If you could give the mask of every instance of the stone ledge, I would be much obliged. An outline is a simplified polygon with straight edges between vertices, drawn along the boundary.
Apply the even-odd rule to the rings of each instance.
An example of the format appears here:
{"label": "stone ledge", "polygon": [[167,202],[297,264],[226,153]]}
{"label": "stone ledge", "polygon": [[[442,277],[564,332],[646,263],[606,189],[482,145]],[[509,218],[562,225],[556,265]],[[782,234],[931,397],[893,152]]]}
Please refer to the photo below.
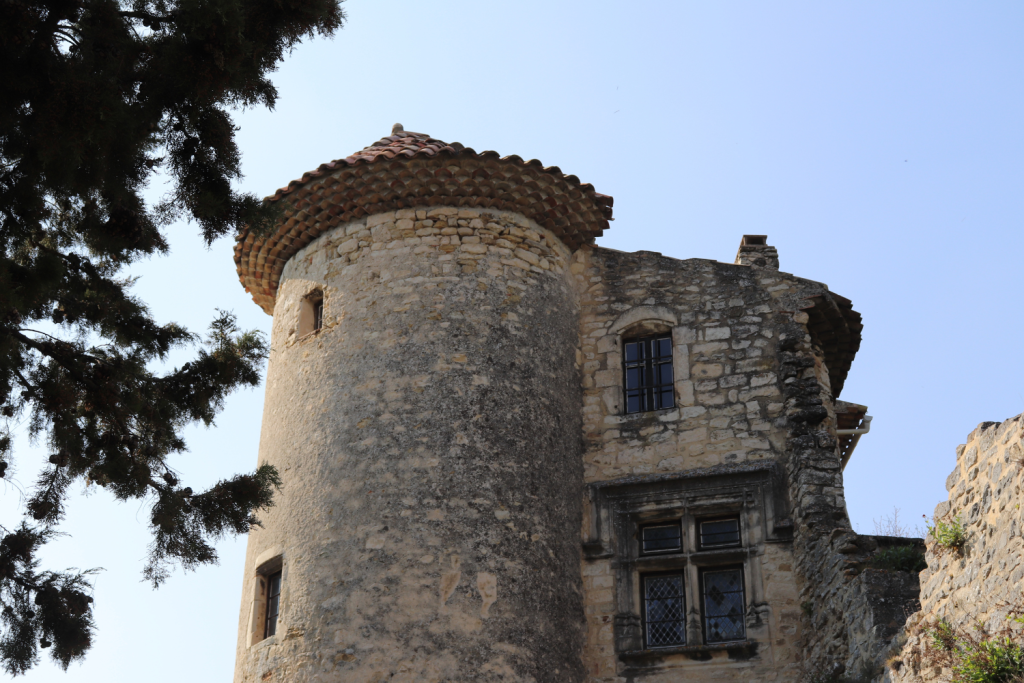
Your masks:
{"label": "stone ledge", "polygon": [[731,660],[742,660],[754,658],[757,654],[759,642],[746,640],[727,643],[704,645],[687,645],[620,652],[618,658],[628,665],[639,666],[656,664],[664,657],[672,655],[685,655],[692,659],[700,661],[706,661],[711,659],[713,654],[717,652],[726,652]]}

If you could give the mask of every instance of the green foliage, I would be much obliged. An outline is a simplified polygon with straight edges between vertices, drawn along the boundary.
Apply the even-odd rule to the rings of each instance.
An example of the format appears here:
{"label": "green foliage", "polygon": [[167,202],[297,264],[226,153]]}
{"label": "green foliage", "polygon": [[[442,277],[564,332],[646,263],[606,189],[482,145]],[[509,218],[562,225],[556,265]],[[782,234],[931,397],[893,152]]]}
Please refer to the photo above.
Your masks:
{"label": "green foliage", "polygon": [[1017,677],[1024,675],[1024,648],[1007,638],[997,640],[980,642],[970,647],[965,648],[953,670],[953,683],[1009,683]]}
{"label": "green foliage", "polygon": [[926,524],[928,532],[932,537],[940,548],[953,551],[962,555],[966,542],[966,530],[959,516],[949,522],[936,519],[934,525]]}
{"label": "green foliage", "polygon": [[801,603],[800,607],[804,614],[809,617],[813,616],[814,609],[814,605],[812,601],[806,601]]}
{"label": "green foliage", "polygon": [[51,657],[64,668],[81,656],[90,644],[93,626],[90,591],[86,578],[89,572],[39,572],[36,552],[55,533],[49,529],[38,530],[23,524],[12,532],[5,533],[0,543],[0,602],[3,606],[0,616],[4,629],[0,641],[0,655],[8,674],[23,674],[35,660],[37,638],[42,648],[51,647]]}
{"label": "green foliage", "polygon": [[979,624],[973,632],[956,627],[946,620],[941,620],[926,628],[931,650],[931,661],[947,667],[952,671],[952,683],[1013,683],[1024,678],[1024,647],[1005,633],[991,638]]}
{"label": "green foliage", "polygon": [[891,571],[901,571],[918,573],[927,567],[924,555],[916,546],[891,546],[878,551],[870,560],[871,567]]}
{"label": "green foliage", "polygon": [[957,643],[957,638],[955,630],[951,623],[944,619],[939,621],[931,628],[926,631],[934,648],[941,651],[951,652],[955,650]]}
{"label": "green foliage", "polygon": [[[152,500],[150,522],[154,536],[144,576],[159,585],[175,562],[188,569],[217,559],[211,542],[223,533],[245,533],[270,504],[279,479],[271,466],[224,481],[200,494],[180,483],[167,458],[187,449],[182,430],[194,423],[212,424],[228,392],[257,384],[268,347],[260,334],[239,330],[231,313],[219,312],[205,340],[178,325],[157,323],[143,302],[132,296],[122,268],[143,258],[168,251],[163,230],[180,217],[196,222],[207,244],[244,226],[265,230],[275,218],[272,208],[231,186],[242,175],[230,108],[274,104],[277,94],[268,76],[303,36],[331,35],[345,19],[338,0],[67,0],[0,2],[0,268],[0,478],[16,469],[10,427],[26,417],[30,434],[51,453],[26,498],[27,521],[11,530],[0,527],[0,661],[10,674],[22,674],[38,661],[40,646],[62,667],[83,656],[91,643],[93,624],[88,572],[40,570],[36,556],[65,514],[66,494],[75,480],[99,485],[120,501]],[[147,206],[141,192],[159,171],[171,189],[158,206]],[[158,370],[172,349],[194,348],[192,359],[171,371]]]}

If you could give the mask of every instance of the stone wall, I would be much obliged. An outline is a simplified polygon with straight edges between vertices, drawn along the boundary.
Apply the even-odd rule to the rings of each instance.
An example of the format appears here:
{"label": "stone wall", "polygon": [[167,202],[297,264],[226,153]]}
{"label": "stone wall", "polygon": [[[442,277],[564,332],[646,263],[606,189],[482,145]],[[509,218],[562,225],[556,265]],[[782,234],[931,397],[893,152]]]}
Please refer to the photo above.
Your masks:
{"label": "stone wall", "polygon": [[[278,466],[286,483],[278,504],[249,538],[235,682],[352,680],[358,683],[468,681],[555,683],[663,683],[683,676],[728,681],[796,681],[869,664],[902,622],[903,606],[916,589],[909,579],[872,570],[867,562],[881,541],[851,533],[845,507],[834,403],[859,342],[859,315],[823,285],[780,272],[773,247],[745,243],[735,264],[584,246],[572,254],[555,235],[519,214],[439,206],[386,212],[338,225],[289,258],[277,292],[260,459]],[[656,566],[685,571],[691,587],[712,566],[743,568],[746,640],[716,647],[702,643],[699,598],[688,602],[686,646],[650,651],[641,645],[638,576]],[[623,409],[622,341],[626,336],[667,331],[672,332],[676,406],[627,416]],[[635,557],[637,525],[662,518],[669,509],[685,528],[687,550],[658,565]],[[695,550],[695,523],[713,512],[742,519],[743,547],[716,555]],[[263,575],[280,566],[284,573],[278,634],[261,641]],[[311,296],[324,299],[324,329],[303,336],[299,313]]]}
{"label": "stone wall", "polygon": [[870,560],[882,545],[902,542],[858,535],[851,528],[843,493],[842,458],[836,434],[833,385],[823,351],[828,345],[827,330],[822,330],[822,319],[838,319],[835,309],[849,303],[829,297],[818,297],[804,315],[794,315],[794,323],[805,323],[803,328],[788,324],[780,332],[780,364],[786,401],[787,451],[785,461],[790,478],[794,521],[794,551],[800,584],[799,602],[803,618],[801,680],[811,682],[841,680],[835,677],[846,676],[852,681],[867,680],[879,670],[889,639],[901,629],[915,602],[919,586],[913,574],[872,569]]}
{"label": "stone wall", "polygon": [[[697,259],[678,261],[650,252],[624,253],[602,248],[584,248],[577,252],[571,266],[581,293],[581,347],[583,355],[585,478],[592,486],[625,477],[653,479],[670,473],[705,470],[762,462],[780,464],[782,499],[824,514],[832,525],[807,526],[808,512],[800,513],[805,534],[827,534],[846,517],[836,445],[829,373],[808,332],[809,309],[829,293],[822,285],[767,268]],[[800,556],[794,553],[791,511],[783,504],[758,517],[763,528],[758,548],[746,561],[751,601],[747,636],[757,644],[755,657],[722,650],[674,653],[640,667],[628,665],[616,645],[615,621],[629,600],[614,589],[622,579],[622,556],[594,554],[583,561],[588,637],[585,659],[592,681],[674,680],[680,674],[727,680],[793,681],[801,674],[804,646],[799,591],[808,589],[798,567]],[[677,408],[625,416],[622,412],[622,336],[657,329],[670,329],[673,337]],[[798,462],[790,463],[795,442]],[[828,459],[821,468],[814,457]],[[814,544],[803,539],[799,548]]]}
{"label": "stone wall", "polygon": [[[663,681],[682,674],[727,680],[796,681],[874,666],[879,654],[905,620],[905,605],[917,596],[916,580],[909,574],[871,569],[868,562],[880,541],[852,533],[846,511],[834,403],[846,373],[841,367],[857,348],[842,347],[842,340],[859,335],[859,316],[851,312],[849,302],[828,292],[823,285],[780,272],[774,247],[743,244],[736,265],[701,259],[678,261],[648,251],[629,254],[601,248],[581,248],[570,265],[581,293],[581,348],[583,355],[585,477],[591,492],[585,506],[585,539],[590,539],[583,565],[588,634],[585,659],[592,681]],[[651,490],[633,496],[653,498],[657,482],[689,474],[706,477],[706,489],[717,490],[713,478],[761,463],[774,464],[773,486],[765,489],[767,497],[782,496],[757,510],[751,553],[744,561],[749,590],[748,639],[753,647],[743,652],[703,647],[644,658],[630,650],[630,614],[639,600],[633,575],[640,571],[624,545],[616,546],[614,513],[599,511],[593,491],[632,486]],[[670,330],[673,338],[677,405],[675,409],[624,416],[621,356],[624,336]],[[685,493],[683,520],[694,517],[700,493]],[[617,534],[630,533],[622,518],[646,513],[635,503],[627,514],[620,510]],[[697,605],[690,605],[691,618],[700,619]]]}
{"label": "stone wall", "polygon": [[807,638],[808,656],[805,668],[805,680],[829,681],[831,676],[846,676],[848,680],[863,683],[876,679],[882,670],[892,638],[900,632],[909,615],[917,609],[920,586],[917,575],[911,572],[885,570],[872,566],[872,560],[878,551],[898,545],[908,545],[924,549],[921,540],[858,535],[848,528],[837,527],[827,537],[816,540],[808,554],[820,562],[809,574],[800,602],[813,637]]}
{"label": "stone wall", "polygon": [[[568,272],[569,251],[549,232],[519,214],[442,207],[382,213],[341,225],[310,243],[288,261],[277,293],[259,459],[277,466],[285,482],[276,504],[248,540],[235,681],[351,681],[355,683],[472,682],[577,683],[582,680],[583,613],[579,568],[580,491],[583,486],[577,303]],[[276,635],[262,640],[260,571],[283,565],[281,611]],[[309,295],[324,297],[324,327],[317,333],[299,336],[299,312]]]}
{"label": "stone wall", "polygon": [[890,661],[886,677],[891,683],[913,683],[949,680],[949,671],[929,661],[925,649],[928,638],[922,631],[940,619],[971,630],[979,622],[992,634],[1009,628],[1018,642],[1024,642],[1024,626],[1006,618],[1013,608],[1024,609],[1024,511],[1021,507],[1024,478],[1024,416],[1020,415],[1001,423],[983,422],[969,435],[967,443],[957,448],[957,463],[946,484],[950,498],[936,507],[933,518],[949,522],[959,519],[966,529],[966,542],[962,554],[938,546],[932,536],[928,538],[927,569],[921,573],[921,610],[908,621],[901,648]]}

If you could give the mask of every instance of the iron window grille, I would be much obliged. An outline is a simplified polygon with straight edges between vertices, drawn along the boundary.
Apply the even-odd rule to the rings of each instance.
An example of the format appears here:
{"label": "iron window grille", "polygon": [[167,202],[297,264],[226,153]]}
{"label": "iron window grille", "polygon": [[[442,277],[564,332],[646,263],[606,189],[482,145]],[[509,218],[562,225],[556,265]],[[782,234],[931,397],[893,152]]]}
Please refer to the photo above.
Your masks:
{"label": "iron window grille", "polygon": [[681,524],[677,522],[656,524],[641,527],[640,534],[640,552],[645,555],[681,551],[682,545]]}
{"label": "iron window grille", "polygon": [[741,641],[746,638],[745,627],[745,603],[743,573],[742,567],[726,569],[706,569],[701,572],[703,607],[704,637],[707,644]]}
{"label": "iron window grille", "polygon": [[324,301],[321,299],[313,302],[313,331],[317,331],[322,329],[323,325]]}
{"label": "iron window grille", "polygon": [[737,547],[741,546],[740,526],[738,518],[728,518],[699,521],[699,548],[703,550],[732,547]]}
{"label": "iron window grille", "polygon": [[264,634],[265,639],[276,634],[276,630],[280,604],[280,598],[282,578],[282,572],[279,571],[268,576],[266,580],[267,581],[266,616]]}
{"label": "iron window grille", "polygon": [[679,573],[650,575],[642,577],[643,593],[643,620],[645,647],[652,648],[685,645],[685,605],[683,575]]}
{"label": "iron window grille", "polygon": [[624,380],[626,404],[626,413],[638,413],[674,407],[674,378],[672,360],[672,342],[671,335],[662,335],[624,340]]}

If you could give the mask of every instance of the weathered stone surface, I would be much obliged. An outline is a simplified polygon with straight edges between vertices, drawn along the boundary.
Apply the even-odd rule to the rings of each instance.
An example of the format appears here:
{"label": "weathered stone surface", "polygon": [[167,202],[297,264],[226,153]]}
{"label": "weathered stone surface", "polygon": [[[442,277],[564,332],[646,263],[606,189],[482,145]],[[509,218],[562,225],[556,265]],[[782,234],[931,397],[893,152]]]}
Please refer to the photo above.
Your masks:
{"label": "weathered stone surface", "polygon": [[[249,539],[236,681],[581,681],[583,624],[579,562],[580,497],[583,461],[579,433],[578,311],[568,273],[568,251],[551,233],[519,215],[460,211],[494,227],[469,229],[484,244],[501,238],[548,262],[548,269],[502,265],[501,255],[463,249],[442,232],[461,223],[452,214],[437,213],[427,232],[440,238],[438,245],[409,244],[393,214],[372,217],[373,229],[354,251],[346,236],[363,223],[341,226],[307,246],[287,263],[276,302],[260,458],[278,467],[286,483],[277,503]],[[269,552],[283,555],[284,579],[277,635],[253,644],[257,559]],[[318,288],[324,293],[324,329],[303,338],[297,336],[297,315],[302,299]]]}
{"label": "weathered stone surface", "polygon": [[[586,246],[575,253],[571,266],[580,292],[584,399],[585,475],[588,482],[704,470],[726,465],[775,461],[788,476],[787,509],[774,511],[777,524],[790,514],[797,527],[788,540],[761,544],[746,565],[766,631],[747,628],[757,652],[740,660],[721,648],[698,660],[685,653],[662,656],[641,666],[623,660],[612,625],[629,601],[598,587],[616,583],[615,558],[584,560],[583,570],[588,626],[585,660],[592,682],[657,681],[694,676],[709,680],[794,681],[841,663],[869,648],[854,631],[871,622],[894,589],[847,576],[827,538],[834,528],[849,529],[844,500],[830,376],[822,344],[808,324],[807,309],[838,310],[823,286],[776,270],[697,259],[680,261],[649,252],[631,254]],[[622,338],[655,330],[670,330],[675,346],[676,410],[623,415]],[[841,605],[854,619],[830,609],[811,617],[799,605],[820,600]]]}
{"label": "weathered stone surface", "polygon": [[[835,403],[860,342],[860,315],[824,285],[779,271],[778,254],[761,236],[745,236],[735,263],[667,258],[655,252],[625,253],[593,246],[611,214],[611,199],[553,168],[454,148],[434,150],[424,135],[386,138],[371,158],[327,165],[274,197],[289,204],[285,219],[269,242],[244,233],[236,248],[236,265],[256,301],[275,316],[259,459],[280,469],[286,487],[248,543],[235,683],[286,681],[574,683],[665,683],[678,680],[790,682],[874,662],[918,592],[914,577],[870,568],[871,555],[892,541],[855,535],[846,514]],[[655,334],[671,336],[674,405],[645,413],[624,414],[623,340]],[[650,648],[638,587],[646,578],[667,570],[680,581],[687,605],[673,647]],[[700,582],[714,570],[738,570],[743,581],[742,634],[727,643],[706,637]],[[670,555],[640,557],[637,538],[643,524],[679,523],[681,543]],[[700,522],[724,516],[737,521],[742,541],[737,547],[704,549],[697,540]],[[266,575],[281,570],[283,577],[277,634],[263,639]],[[323,299],[323,328],[308,335],[310,303]],[[949,483],[957,497],[971,492],[977,468]]]}
{"label": "weathered stone surface", "polygon": [[947,522],[959,520],[965,525],[966,541],[962,553],[943,548],[928,536],[927,568],[921,574],[921,609],[908,620],[905,631],[894,644],[894,655],[886,672],[886,682],[897,683],[948,680],[949,673],[921,663],[927,638],[921,629],[941,619],[959,627],[973,628],[980,623],[993,634],[1009,628],[1018,642],[1024,639],[1024,625],[1007,618],[1011,611],[1024,609],[1024,512],[1021,508],[1021,490],[1024,485],[1024,415],[1019,415],[1002,423],[982,422],[968,437],[967,443],[957,448],[957,465],[947,481],[949,500],[936,506],[935,519]]}

